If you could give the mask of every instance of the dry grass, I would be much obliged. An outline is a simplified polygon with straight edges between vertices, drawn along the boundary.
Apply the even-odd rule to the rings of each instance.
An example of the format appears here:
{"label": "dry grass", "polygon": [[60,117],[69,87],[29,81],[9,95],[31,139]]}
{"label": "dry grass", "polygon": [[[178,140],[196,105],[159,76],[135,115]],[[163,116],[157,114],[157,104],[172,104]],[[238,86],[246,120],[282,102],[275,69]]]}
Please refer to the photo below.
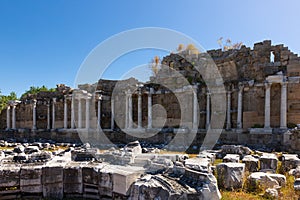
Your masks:
{"label": "dry grass", "polygon": [[261,196],[249,193],[248,193],[241,191],[221,191],[222,196],[222,200],[260,200],[265,199],[261,197]]}

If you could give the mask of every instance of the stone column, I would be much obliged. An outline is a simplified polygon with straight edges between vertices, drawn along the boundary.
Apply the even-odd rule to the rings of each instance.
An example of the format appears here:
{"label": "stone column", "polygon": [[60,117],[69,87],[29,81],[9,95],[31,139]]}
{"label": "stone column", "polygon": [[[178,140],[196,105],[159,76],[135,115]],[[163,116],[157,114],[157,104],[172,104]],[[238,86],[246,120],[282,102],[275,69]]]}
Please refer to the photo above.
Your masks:
{"label": "stone column", "polygon": [[206,109],[206,128],[207,130],[210,126],[210,98],[211,94],[209,93],[207,93],[207,100],[206,104],[207,102]]}
{"label": "stone column", "polygon": [[36,106],[37,100],[34,99],[33,102],[33,123],[32,130],[36,130],[37,129],[36,124]]}
{"label": "stone column", "polygon": [[270,97],[271,83],[265,83],[265,121],[264,128],[270,128]]}
{"label": "stone column", "polygon": [[12,129],[16,129],[16,113],[15,112],[16,104],[13,104],[12,107]]}
{"label": "stone column", "polygon": [[242,109],[243,103],[242,105],[243,99],[243,92],[244,86],[240,85],[239,87],[238,94],[238,104],[237,119],[237,127],[238,129],[242,129],[243,125],[242,124]]}
{"label": "stone column", "polygon": [[115,128],[114,125],[114,117],[115,119],[114,114],[115,114],[114,109],[114,98],[111,98],[111,129],[113,130]]}
{"label": "stone column", "polygon": [[129,122],[128,117],[128,93],[129,92],[125,91],[125,129],[129,128],[128,127],[128,120]]}
{"label": "stone column", "polygon": [[85,101],[86,99],[86,113],[85,116],[86,114],[86,119],[85,128],[88,130],[90,127],[90,98],[88,97],[86,97]]}
{"label": "stone column", "polygon": [[129,90],[128,99],[128,111],[129,109],[128,116],[128,120],[129,120],[128,124],[130,129],[134,128],[133,127],[133,118],[132,111],[133,113],[132,108],[132,94]]}
{"label": "stone column", "polygon": [[287,128],[287,82],[282,82],[281,85],[281,102],[280,119],[280,128],[285,129]]}
{"label": "stone column", "polygon": [[138,93],[138,127],[139,129],[142,128],[142,101],[141,94],[141,90],[139,90]]}
{"label": "stone column", "polygon": [[11,110],[10,105],[8,105],[7,108],[7,118],[6,116],[7,120],[7,128],[5,129],[9,130],[11,128],[10,123],[10,108]]}
{"label": "stone column", "polygon": [[98,128],[101,128],[101,99],[99,96],[98,100],[97,104],[98,102],[98,114],[97,112],[98,121],[97,126],[98,124]]}
{"label": "stone column", "polygon": [[228,91],[227,94],[227,118],[226,129],[231,129],[231,91]]}
{"label": "stone column", "polygon": [[78,128],[81,129],[82,127],[82,104],[81,97],[78,97]]}
{"label": "stone column", "polygon": [[50,101],[48,101],[47,104],[47,129],[49,130],[51,128],[50,121]]}
{"label": "stone column", "polygon": [[71,129],[74,129],[75,127],[75,98],[76,97],[72,96],[71,101]]}
{"label": "stone column", "polygon": [[198,105],[197,90],[197,86],[194,86],[193,99],[193,128],[194,130],[198,130]]}
{"label": "stone column", "polygon": [[67,97],[65,94],[64,99],[64,129],[67,129],[68,127],[68,111],[67,108],[68,110],[67,103]]}
{"label": "stone column", "polygon": [[55,129],[55,110],[56,98],[53,98],[52,105],[52,129]]}
{"label": "stone column", "polygon": [[152,127],[152,98],[153,88],[150,88],[148,95],[148,128],[151,129]]}

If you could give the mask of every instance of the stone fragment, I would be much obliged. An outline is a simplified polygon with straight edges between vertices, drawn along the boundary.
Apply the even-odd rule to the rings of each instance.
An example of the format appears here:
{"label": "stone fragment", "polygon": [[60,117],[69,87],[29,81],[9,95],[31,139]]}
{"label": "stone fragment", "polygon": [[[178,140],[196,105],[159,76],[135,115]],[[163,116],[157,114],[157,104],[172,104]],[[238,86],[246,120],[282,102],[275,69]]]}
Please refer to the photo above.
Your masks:
{"label": "stone fragment", "polygon": [[283,154],[282,157],[282,168],[284,172],[288,172],[289,171],[292,169],[294,169],[298,166],[300,166],[300,159],[299,159],[297,154]]}
{"label": "stone fragment", "polygon": [[295,190],[300,191],[300,178],[297,178],[294,183],[294,188]]}
{"label": "stone fragment", "polygon": [[135,142],[131,142],[127,144],[124,148],[125,151],[130,152],[134,154],[140,154],[142,153],[142,149],[140,144],[139,141],[133,141]]}
{"label": "stone fragment", "polygon": [[40,194],[43,192],[42,187],[43,189],[42,182],[42,178],[41,180],[42,174],[42,165],[38,165],[40,166],[23,166],[21,167],[20,176],[20,189],[22,193],[27,193]]}
{"label": "stone fragment", "polygon": [[247,177],[248,182],[247,186],[249,190],[254,191],[259,188],[278,188],[279,186],[279,184],[277,180],[273,178],[268,174],[263,172],[255,172],[251,174]]}
{"label": "stone fragment", "polygon": [[224,156],[228,154],[237,154],[241,156],[242,157],[246,155],[250,155],[252,151],[247,147],[240,145],[223,145],[221,149],[222,150],[221,152],[223,156]]}
{"label": "stone fragment", "polygon": [[266,189],[266,190],[263,196],[265,197],[263,198],[270,199],[277,199],[278,197],[278,193],[277,189],[273,188],[270,188]]}
{"label": "stone fragment", "polygon": [[278,159],[277,158],[274,154],[264,154],[259,158],[260,164],[260,170],[270,170],[274,173],[276,172],[277,168]]}
{"label": "stone fragment", "polygon": [[185,167],[189,168],[190,169],[196,170],[197,171],[209,173],[210,171],[210,160],[206,158],[189,158],[191,159],[186,159],[184,162]]}
{"label": "stone fragment", "polygon": [[241,157],[237,154],[227,154],[223,159],[224,164],[226,162],[238,163],[240,158]]}
{"label": "stone fragment", "polygon": [[245,170],[251,172],[256,172],[258,171],[259,161],[258,159],[253,157],[254,156],[248,155],[246,156],[242,159],[243,164],[244,162],[245,164]]}
{"label": "stone fragment", "polygon": [[218,177],[217,175],[218,184],[220,188],[229,189],[238,189],[242,188],[244,175],[245,165],[244,163],[221,163],[216,166]]}

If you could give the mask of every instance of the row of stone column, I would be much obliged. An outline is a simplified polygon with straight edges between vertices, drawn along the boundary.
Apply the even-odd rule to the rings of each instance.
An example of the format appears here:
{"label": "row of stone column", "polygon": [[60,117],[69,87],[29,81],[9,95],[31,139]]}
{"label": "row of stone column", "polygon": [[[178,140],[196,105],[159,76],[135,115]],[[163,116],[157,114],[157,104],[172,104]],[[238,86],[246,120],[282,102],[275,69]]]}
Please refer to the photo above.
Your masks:
{"label": "row of stone column", "polygon": [[[86,117],[85,125],[85,129],[90,129],[90,103],[91,95],[88,94],[78,99],[78,123],[77,128],[81,129],[83,128],[82,119],[82,99],[85,99],[86,105],[86,109],[85,113]],[[287,118],[287,82],[281,82],[281,98],[280,121],[280,128],[286,128]],[[132,94],[129,90],[126,91],[125,112],[125,129],[133,129],[133,119]],[[7,108],[7,129],[16,129],[16,116],[15,112],[16,106],[20,101],[11,101]],[[270,128],[270,91],[272,83],[265,83],[265,128]],[[237,129],[242,129],[242,111],[243,85],[239,85],[238,92]],[[198,109],[197,86],[194,86],[193,99],[193,129],[198,129]],[[56,98],[52,98],[52,124],[50,124],[50,101],[47,105],[47,129],[56,129],[55,121],[56,109],[55,111]],[[153,88],[150,89],[148,93],[148,123],[147,128],[152,128],[152,102]],[[227,113],[226,128],[231,129],[231,91],[227,91]],[[206,109],[206,127],[208,130],[210,124],[211,113],[210,115],[211,94],[207,92]],[[138,129],[142,128],[142,99],[141,92],[139,89],[138,94]],[[67,105],[68,96],[65,94],[64,101],[64,129],[68,129],[68,103]],[[71,129],[75,129],[75,101],[71,97]],[[99,128],[101,124],[101,103],[102,97],[100,94],[97,99],[98,107],[97,124]],[[114,103],[114,98],[111,98],[111,129],[115,128],[114,120],[115,116]],[[36,131],[36,105],[37,101],[33,99],[33,122],[32,129]],[[10,111],[12,107],[12,124],[10,117]]]}

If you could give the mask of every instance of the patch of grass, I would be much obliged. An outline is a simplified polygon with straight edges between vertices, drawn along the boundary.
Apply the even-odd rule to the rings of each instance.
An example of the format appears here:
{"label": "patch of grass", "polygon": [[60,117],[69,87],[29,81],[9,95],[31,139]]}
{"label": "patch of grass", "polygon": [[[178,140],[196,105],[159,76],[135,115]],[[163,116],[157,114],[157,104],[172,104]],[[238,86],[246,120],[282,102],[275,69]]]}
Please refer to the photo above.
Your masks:
{"label": "patch of grass", "polygon": [[13,150],[15,148],[11,147],[0,147],[0,151],[7,150]]}
{"label": "patch of grass", "polygon": [[293,176],[286,174],[286,178],[287,182],[286,186],[281,188],[279,192],[279,199],[286,200],[284,199],[294,200],[298,200],[300,197],[300,193],[299,191],[295,191],[294,188],[294,180],[295,180]]}
{"label": "patch of grass", "polygon": [[223,162],[223,160],[221,159],[215,159],[214,163],[212,164],[215,166]]}
{"label": "patch of grass", "polygon": [[221,200],[263,200],[264,198],[258,195],[250,193],[247,193],[243,191],[221,191],[222,196]]}

